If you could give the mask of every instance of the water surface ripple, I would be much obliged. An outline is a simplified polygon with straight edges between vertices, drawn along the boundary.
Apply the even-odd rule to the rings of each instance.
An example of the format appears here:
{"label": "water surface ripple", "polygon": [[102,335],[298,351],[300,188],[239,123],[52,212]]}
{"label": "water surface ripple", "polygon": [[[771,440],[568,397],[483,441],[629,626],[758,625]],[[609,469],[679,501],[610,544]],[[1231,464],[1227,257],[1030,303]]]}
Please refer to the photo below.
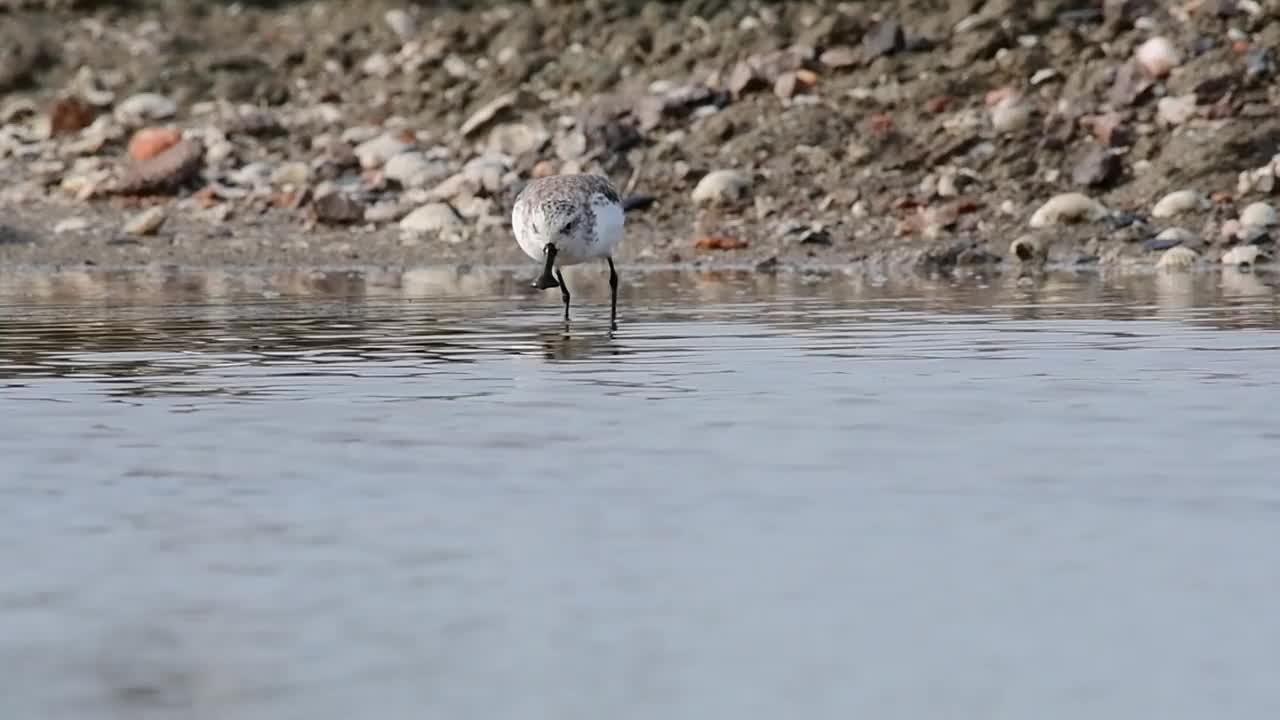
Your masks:
{"label": "water surface ripple", "polygon": [[1280,376],[1280,303],[1267,276],[868,281],[841,276],[666,272],[626,275],[621,330],[608,334],[604,282],[582,276],[573,326],[560,324],[554,296],[529,294],[518,272],[184,274],[171,272],[12,274],[0,280],[0,679],[4,718],[207,718],[323,720],[356,717],[525,718],[879,718],[1280,717],[1279,567],[1267,554],[1280,540],[1280,435],[1273,418]]}

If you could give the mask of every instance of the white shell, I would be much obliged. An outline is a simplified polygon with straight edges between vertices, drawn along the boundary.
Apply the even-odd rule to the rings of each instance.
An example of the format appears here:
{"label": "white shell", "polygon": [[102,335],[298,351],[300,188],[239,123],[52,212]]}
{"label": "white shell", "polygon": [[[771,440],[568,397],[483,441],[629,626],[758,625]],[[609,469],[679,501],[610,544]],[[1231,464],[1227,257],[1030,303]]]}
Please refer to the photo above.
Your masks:
{"label": "white shell", "polygon": [[1155,78],[1162,78],[1168,75],[1172,69],[1182,63],[1182,56],[1172,42],[1164,37],[1159,36],[1151,38],[1138,47],[1135,53],[1136,60],[1140,67],[1151,76]]}
{"label": "white shell", "polygon": [[1030,105],[1017,96],[1003,99],[992,108],[990,112],[992,127],[999,133],[1003,134],[1016,132],[1025,128],[1030,124],[1032,110]]}
{"label": "white shell", "polygon": [[1239,218],[1241,225],[1248,227],[1270,227],[1277,224],[1277,212],[1270,204],[1263,202],[1254,202],[1247,206],[1241,213]]}
{"label": "white shell", "polygon": [[1167,194],[1157,202],[1152,211],[1152,216],[1156,218],[1168,218],[1198,210],[1207,210],[1213,206],[1204,194],[1194,190],[1182,190]]}
{"label": "white shell", "polygon": [[1085,222],[1095,222],[1107,216],[1109,210],[1099,202],[1081,193],[1065,193],[1053,197],[1034,212],[1029,221],[1030,228],[1038,228],[1068,223]]}
{"label": "white shell", "polygon": [[402,42],[410,40],[417,33],[417,23],[409,13],[402,9],[390,9],[384,14],[384,19],[387,24]]}
{"label": "white shell", "polygon": [[414,210],[400,220],[399,224],[401,229],[409,232],[420,233],[438,232],[463,225],[462,220],[449,204],[436,202],[425,205]]}
{"label": "white shell", "polygon": [[1261,253],[1260,247],[1253,245],[1238,245],[1228,250],[1222,257],[1220,262],[1224,265],[1252,265],[1257,263]]}
{"label": "white shell", "polygon": [[126,99],[116,106],[115,111],[116,118],[121,124],[132,125],[174,117],[178,109],[177,103],[162,95],[155,93],[139,93]]}
{"label": "white shell", "polygon": [[404,141],[392,133],[384,133],[358,144],[354,151],[362,167],[366,169],[373,169],[381,167],[391,158],[412,149],[412,144]]}
{"label": "white shell", "polygon": [[1171,241],[1185,244],[1194,242],[1199,239],[1196,234],[1189,230],[1179,227],[1170,227],[1157,234],[1155,239],[1163,241]]}
{"label": "white shell", "polygon": [[425,187],[430,181],[440,179],[445,173],[440,171],[440,166],[432,164],[427,158],[425,153],[418,151],[411,151],[397,154],[388,159],[383,167],[383,173],[386,178],[394,181],[405,187]]}
{"label": "white shell", "polygon": [[1200,255],[1189,248],[1182,246],[1176,246],[1165,251],[1157,263],[1157,268],[1168,269],[1186,269],[1191,267],[1199,261]]}
{"label": "white shell", "polygon": [[131,218],[124,226],[124,230],[127,234],[140,236],[151,235],[157,232],[166,219],[167,215],[163,207],[158,206],[149,209]]}
{"label": "white shell", "polygon": [[745,174],[735,170],[718,170],[709,173],[700,180],[692,191],[691,199],[698,204],[716,204],[737,202],[743,199],[750,190],[750,179]]}

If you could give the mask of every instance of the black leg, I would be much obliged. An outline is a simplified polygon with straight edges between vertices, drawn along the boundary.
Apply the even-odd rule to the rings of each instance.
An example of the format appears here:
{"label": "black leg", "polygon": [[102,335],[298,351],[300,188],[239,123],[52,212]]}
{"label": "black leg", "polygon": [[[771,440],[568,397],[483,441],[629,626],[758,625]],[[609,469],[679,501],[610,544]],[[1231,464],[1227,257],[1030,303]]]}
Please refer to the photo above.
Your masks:
{"label": "black leg", "polygon": [[609,280],[611,291],[611,329],[616,330],[617,326],[616,318],[617,313],[618,277],[611,257],[607,259],[610,272]]}
{"label": "black leg", "polygon": [[571,296],[559,267],[555,269],[556,279],[561,290],[564,307],[564,321],[569,322],[569,312]]}
{"label": "black leg", "polygon": [[534,283],[534,287],[544,290],[550,288],[557,287],[557,282],[552,273],[554,263],[558,250],[554,243],[549,243],[544,247],[545,257],[545,262],[542,274]]}

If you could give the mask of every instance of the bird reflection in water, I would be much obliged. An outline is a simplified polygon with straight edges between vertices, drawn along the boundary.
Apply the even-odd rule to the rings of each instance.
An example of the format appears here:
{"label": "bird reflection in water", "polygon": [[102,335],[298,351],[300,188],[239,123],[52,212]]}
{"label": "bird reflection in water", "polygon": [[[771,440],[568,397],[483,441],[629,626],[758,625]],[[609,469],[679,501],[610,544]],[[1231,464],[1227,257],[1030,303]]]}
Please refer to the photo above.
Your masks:
{"label": "bird reflection in water", "polygon": [[553,361],[578,361],[603,356],[613,356],[626,354],[624,349],[618,345],[612,333],[583,333],[573,334],[567,328],[555,329],[547,328],[536,332],[537,342],[545,359]]}

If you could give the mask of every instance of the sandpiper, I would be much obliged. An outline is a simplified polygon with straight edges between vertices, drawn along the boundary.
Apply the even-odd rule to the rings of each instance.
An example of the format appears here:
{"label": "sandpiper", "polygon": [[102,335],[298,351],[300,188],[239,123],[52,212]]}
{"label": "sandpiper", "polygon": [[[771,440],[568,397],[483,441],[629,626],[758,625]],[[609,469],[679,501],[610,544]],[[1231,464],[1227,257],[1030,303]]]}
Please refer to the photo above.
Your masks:
{"label": "sandpiper", "polygon": [[532,180],[518,195],[512,213],[513,230],[519,246],[531,259],[543,261],[543,271],[533,286],[540,289],[560,288],[564,306],[564,320],[569,321],[570,294],[560,267],[602,258],[607,261],[610,273],[611,302],[610,327],[616,330],[618,276],[611,256],[623,237],[624,213],[620,197],[607,178],[588,174],[566,174]]}

